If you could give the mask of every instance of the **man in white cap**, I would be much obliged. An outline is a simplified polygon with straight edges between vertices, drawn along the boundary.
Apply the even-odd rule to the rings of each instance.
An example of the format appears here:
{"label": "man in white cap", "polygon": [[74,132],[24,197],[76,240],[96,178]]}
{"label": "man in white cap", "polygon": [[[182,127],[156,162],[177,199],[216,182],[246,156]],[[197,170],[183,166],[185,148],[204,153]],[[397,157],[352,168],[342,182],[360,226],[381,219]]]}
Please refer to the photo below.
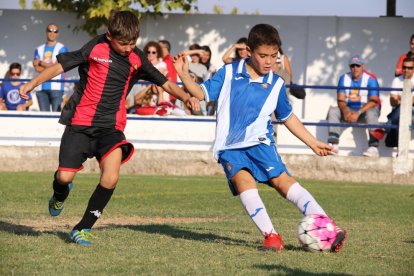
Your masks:
{"label": "man in white cap", "polygon": [[[378,119],[380,114],[378,82],[372,75],[365,72],[364,60],[358,55],[354,55],[349,61],[350,72],[341,76],[338,83],[337,98],[337,106],[330,108],[328,114],[328,123],[357,123],[378,124]],[[379,141],[383,137],[383,133],[379,133],[377,129],[369,129],[369,135],[368,148],[362,155],[369,157],[379,157],[378,147]],[[333,153],[338,153],[339,147],[339,138],[343,130],[341,127],[329,127],[329,133],[328,142],[334,149]],[[370,89],[360,89],[360,87],[366,87]],[[351,87],[349,88],[342,88],[344,87]]]}

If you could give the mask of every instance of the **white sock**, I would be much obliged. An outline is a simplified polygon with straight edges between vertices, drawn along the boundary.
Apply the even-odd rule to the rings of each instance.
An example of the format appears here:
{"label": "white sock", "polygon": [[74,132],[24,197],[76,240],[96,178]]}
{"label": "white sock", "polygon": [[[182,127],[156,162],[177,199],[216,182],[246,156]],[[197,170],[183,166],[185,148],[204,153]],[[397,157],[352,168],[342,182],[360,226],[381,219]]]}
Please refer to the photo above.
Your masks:
{"label": "white sock", "polygon": [[287,194],[286,199],[287,199],[297,206],[298,209],[305,215],[321,214],[326,215],[325,211],[321,207],[310,193],[298,183],[296,181],[290,188]]}
{"label": "white sock", "polygon": [[250,189],[245,191],[240,194],[240,200],[244,208],[259,230],[263,235],[271,233],[276,233],[272,223],[264,205],[260,197],[257,189]]}

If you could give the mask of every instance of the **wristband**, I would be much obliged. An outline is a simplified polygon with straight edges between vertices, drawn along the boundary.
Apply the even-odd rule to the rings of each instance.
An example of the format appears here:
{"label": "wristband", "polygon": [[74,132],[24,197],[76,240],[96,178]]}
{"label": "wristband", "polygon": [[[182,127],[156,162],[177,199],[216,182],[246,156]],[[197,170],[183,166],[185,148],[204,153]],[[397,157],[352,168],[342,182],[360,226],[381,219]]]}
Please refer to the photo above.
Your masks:
{"label": "wristband", "polygon": [[363,113],[362,110],[358,110],[358,114],[361,115]]}

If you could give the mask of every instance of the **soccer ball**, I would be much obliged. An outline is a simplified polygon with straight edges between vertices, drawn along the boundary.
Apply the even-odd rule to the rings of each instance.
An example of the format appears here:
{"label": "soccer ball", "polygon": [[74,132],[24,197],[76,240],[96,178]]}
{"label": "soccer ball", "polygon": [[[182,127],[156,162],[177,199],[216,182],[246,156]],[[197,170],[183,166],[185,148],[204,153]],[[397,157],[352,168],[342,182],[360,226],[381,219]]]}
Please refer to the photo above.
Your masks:
{"label": "soccer ball", "polygon": [[310,215],[304,217],[298,225],[298,237],[299,241],[302,245],[305,250],[313,252],[326,252],[331,250],[332,245],[334,242],[337,234],[336,231],[336,226],[335,222],[328,217],[324,215],[320,214],[316,214]]}

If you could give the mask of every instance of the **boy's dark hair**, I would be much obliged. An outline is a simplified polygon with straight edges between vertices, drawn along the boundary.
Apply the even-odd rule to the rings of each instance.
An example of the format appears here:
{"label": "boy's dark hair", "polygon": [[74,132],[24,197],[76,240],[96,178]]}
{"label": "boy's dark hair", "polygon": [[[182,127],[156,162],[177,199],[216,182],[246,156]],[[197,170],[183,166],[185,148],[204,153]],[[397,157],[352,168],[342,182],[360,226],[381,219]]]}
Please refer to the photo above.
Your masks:
{"label": "boy's dark hair", "polygon": [[280,48],[281,44],[281,40],[278,31],[272,26],[268,24],[258,24],[253,27],[250,31],[248,37],[247,45],[248,45],[251,51],[252,51],[259,47],[259,46],[266,45],[277,46]]}
{"label": "boy's dark hair", "polygon": [[126,42],[136,41],[138,39],[140,31],[139,20],[135,14],[129,11],[124,11],[112,10],[109,17],[108,22],[108,30],[112,38]]}
{"label": "boy's dark hair", "polygon": [[12,63],[9,67],[9,69],[10,73],[12,69],[19,69],[21,72],[22,67],[20,63]]}

